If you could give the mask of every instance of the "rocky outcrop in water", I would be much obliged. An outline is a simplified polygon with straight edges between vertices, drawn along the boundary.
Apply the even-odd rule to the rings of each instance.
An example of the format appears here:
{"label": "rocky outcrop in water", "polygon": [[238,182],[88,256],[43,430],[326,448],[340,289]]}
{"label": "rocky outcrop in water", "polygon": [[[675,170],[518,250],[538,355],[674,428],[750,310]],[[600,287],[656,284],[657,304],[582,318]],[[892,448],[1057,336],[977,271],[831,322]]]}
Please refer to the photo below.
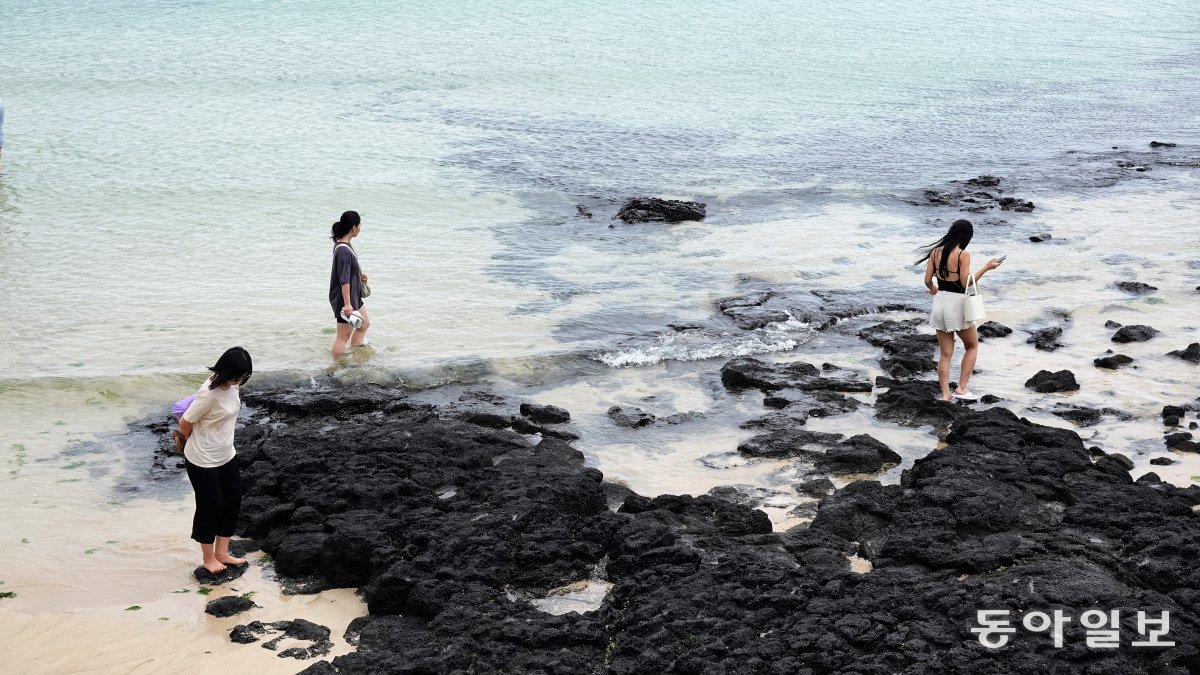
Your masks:
{"label": "rocky outcrop in water", "polygon": [[[1193,563],[1200,551],[1199,490],[1132,480],[1115,454],[1093,464],[1076,433],[1023,422],[1002,408],[973,413],[965,406],[934,401],[935,383],[895,382],[875,408],[953,422],[944,448],[915,463],[896,486],[860,480],[822,499],[812,526],[774,534],[764,513],[715,496],[627,496],[617,512],[608,510],[603,477],[566,443],[473,424],[381,388],[359,387],[356,396],[377,398],[380,408],[349,413],[322,409],[316,394],[312,412],[295,407],[282,392],[247,395],[260,410],[238,437],[247,494],[239,531],[254,536],[276,560],[292,555],[305,562],[297,568],[339,586],[363,586],[371,616],[355,622],[358,651],[309,668],[310,673],[443,672],[548,672],[610,673],[681,672],[1145,672],[1180,674],[1199,667],[1200,575]],[[1064,628],[1069,649],[1053,650],[1046,635],[1020,630],[1004,650],[987,649],[972,632],[978,609],[1007,610],[1019,622],[1020,612],[1064,609],[1074,614],[1096,607],[1171,613],[1171,649],[1086,650],[1077,620]],[[536,594],[591,576],[603,560],[604,575],[613,587],[597,611],[556,616],[541,611],[510,589]],[[832,442],[880,454],[877,442],[858,437]],[[793,373],[748,370],[769,387]],[[851,571],[850,555],[869,561],[874,570],[862,575]],[[234,639],[258,639],[253,623],[235,630]]]}
{"label": "rocky outcrop in water", "polygon": [[1160,332],[1150,326],[1142,325],[1127,325],[1118,329],[1111,339],[1113,342],[1122,343],[1141,342],[1150,340]]}
{"label": "rocky outcrop in water", "polygon": [[706,215],[706,205],[698,202],[671,200],[649,197],[639,197],[627,200],[618,212],[616,217],[627,223],[664,222],[674,223],[678,222],[703,220]]}
{"label": "rocky outcrop in water", "polygon": [[994,176],[984,175],[964,181],[952,181],[953,188],[946,190],[927,189],[922,194],[920,199],[912,202],[917,205],[948,206],[958,207],[963,212],[982,213],[996,208],[1026,213],[1034,211],[1035,205],[1031,201],[1003,195],[1010,188],[1002,187],[1004,179]]}
{"label": "rocky outcrop in water", "polygon": [[1059,341],[1064,330],[1060,327],[1055,326],[1033,331],[1026,342],[1034,345],[1039,350],[1052,352],[1063,346]]}
{"label": "rocky outcrop in water", "polygon": [[1074,391],[1080,388],[1071,371],[1067,370],[1052,372],[1042,369],[1025,383],[1026,387],[1038,393],[1048,393]]}
{"label": "rocky outcrop in water", "polygon": [[1116,369],[1134,362],[1132,358],[1122,354],[1113,354],[1109,356],[1096,358],[1093,362],[1096,367],[1101,368]]}
{"label": "rocky outcrop in water", "polygon": [[1180,350],[1173,350],[1167,354],[1195,364],[1200,364],[1200,343],[1190,343],[1186,349]]}
{"label": "rocky outcrop in water", "polygon": [[1141,282],[1131,281],[1121,281],[1114,284],[1116,288],[1125,292],[1138,295],[1146,294],[1158,290],[1158,288]]}

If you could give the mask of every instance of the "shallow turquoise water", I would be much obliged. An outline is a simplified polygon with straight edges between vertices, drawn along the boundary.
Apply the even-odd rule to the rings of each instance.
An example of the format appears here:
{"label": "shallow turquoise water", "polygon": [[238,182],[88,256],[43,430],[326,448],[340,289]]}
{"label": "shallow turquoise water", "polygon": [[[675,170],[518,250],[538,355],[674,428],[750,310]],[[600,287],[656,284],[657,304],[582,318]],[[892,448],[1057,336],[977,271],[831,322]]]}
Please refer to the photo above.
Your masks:
{"label": "shallow turquoise water", "polygon": [[[1051,176],[1066,150],[1145,144],[1150,138],[1196,141],[1200,95],[1199,13],[1192,2],[1145,2],[1110,9],[1083,2],[1006,1],[976,8],[953,2],[773,3],[596,2],[585,5],[537,2],[408,3],[70,2],[31,0],[0,5],[0,94],[6,101],[8,142],[0,169],[0,284],[11,319],[1,329],[0,371],[13,378],[193,371],[236,342],[278,368],[312,368],[326,363],[328,224],[346,207],[364,213],[363,263],[374,276],[377,362],[415,368],[448,359],[507,358],[572,349],[559,338],[583,324],[594,336],[634,329],[587,318],[700,313],[741,274],[771,274],[748,254],[771,244],[769,231],[700,254],[742,260],[737,269],[688,264],[678,252],[689,235],[574,223],[575,201],[650,193],[709,200],[712,223],[770,221],[783,208],[817,251],[836,251],[840,229],[894,217],[887,195],[980,173]],[[870,207],[830,217],[831,202]]]}

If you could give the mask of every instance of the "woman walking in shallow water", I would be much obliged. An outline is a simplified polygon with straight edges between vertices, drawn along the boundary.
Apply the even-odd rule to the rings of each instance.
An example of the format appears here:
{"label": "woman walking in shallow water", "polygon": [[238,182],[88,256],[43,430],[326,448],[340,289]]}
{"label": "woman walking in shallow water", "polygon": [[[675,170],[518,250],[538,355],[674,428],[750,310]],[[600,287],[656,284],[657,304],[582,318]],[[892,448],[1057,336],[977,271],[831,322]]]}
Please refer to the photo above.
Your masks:
{"label": "woman walking in shallow water", "polygon": [[[969,220],[959,219],[954,222],[947,233],[938,241],[918,251],[923,254],[916,264],[926,263],[924,282],[929,294],[934,296],[930,324],[935,328],[940,351],[937,369],[942,401],[949,401],[953,399],[976,400],[967,387],[976,362],[978,345],[977,322],[965,321],[965,286],[976,282],[987,272],[1000,266],[1001,262],[995,259],[989,261],[975,273],[971,274],[971,254],[965,250],[973,237],[973,225]],[[961,339],[965,350],[961,364],[958,386],[952,394],[949,386],[950,368],[955,342],[955,334]]]}
{"label": "woman walking in shallow water", "polygon": [[370,328],[370,319],[363,305],[363,287],[368,281],[367,275],[362,273],[356,253],[350,241],[361,232],[361,220],[357,211],[346,211],[332,227],[331,236],[335,243],[333,263],[330,280],[329,299],[336,323],[335,341],[331,349],[334,359],[344,356],[349,341],[349,347],[355,347],[363,343],[366,331]]}
{"label": "woman walking in shallow water", "polygon": [[187,474],[195,492],[196,507],[191,537],[200,544],[204,568],[214,574],[224,571],[227,565],[241,565],[247,561],[229,554],[229,545],[239,516],[242,492],[239,467],[234,446],[234,431],[240,408],[240,388],[252,375],[252,359],[243,347],[233,347],[226,351],[209,370],[213,373],[198,390],[193,400],[179,420],[179,430],[171,433],[179,450],[184,454]]}

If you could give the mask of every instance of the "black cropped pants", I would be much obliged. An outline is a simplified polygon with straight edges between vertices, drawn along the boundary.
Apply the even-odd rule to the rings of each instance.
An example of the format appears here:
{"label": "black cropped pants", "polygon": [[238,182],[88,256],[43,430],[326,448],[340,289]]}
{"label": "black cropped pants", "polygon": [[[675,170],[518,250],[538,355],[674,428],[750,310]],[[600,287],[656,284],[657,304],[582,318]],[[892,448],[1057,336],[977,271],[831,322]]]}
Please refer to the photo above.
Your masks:
{"label": "black cropped pants", "polygon": [[213,544],[216,536],[229,537],[233,536],[240,510],[242,491],[239,464],[240,459],[236,456],[220,467],[202,468],[185,460],[187,473],[194,490],[196,506],[191,537],[200,544]]}

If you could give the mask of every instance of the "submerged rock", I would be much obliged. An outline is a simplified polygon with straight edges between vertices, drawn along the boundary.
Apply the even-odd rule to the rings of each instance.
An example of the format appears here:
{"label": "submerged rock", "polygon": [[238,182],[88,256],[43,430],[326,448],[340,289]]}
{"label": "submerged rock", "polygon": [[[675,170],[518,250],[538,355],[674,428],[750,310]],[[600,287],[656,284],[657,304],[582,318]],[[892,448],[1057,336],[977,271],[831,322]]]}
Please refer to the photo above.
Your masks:
{"label": "submerged rock", "polygon": [[1141,282],[1121,281],[1114,284],[1117,289],[1134,294],[1146,294],[1158,290],[1158,288]]}
{"label": "submerged rock", "polygon": [[1029,241],[1035,243],[1039,243],[1051,240],[1053,236],[1048,232],[1044,232],[1029,236]]}
{"label": "submerged rock", "polygon": [[1055,326],[1037,330],[1033,332],[1026,342],[1030,344],[1034,344],[1035,348],[1039,350],[1052,352],[1063,346],[1059,341],[1064,329],[1060,327]]}
{"label": "submerged rock", "polygon": [[1042,369],[1025,383],[1025,387],[1040,393],[1048,393],[1074,391],[1080,388],[1071,371],[1067,370],[1052,372]]}
{"label": "submerged rock", "polygon": [[1141,342],[1150,340],[1160,332],[1150,326],[1142,325],[1128,325],[1120,328],[1116,332],[1111,338],[1113,342],[1122,343]]}
{"label": "submerged rock", "polygon": [[626,201],[618,212],[616,217],[627,223],[662,222],[677,222],[703,220],[706,215],[706,204],[697,202],[672,200],[649,197],[647,198],[632,198]]}

